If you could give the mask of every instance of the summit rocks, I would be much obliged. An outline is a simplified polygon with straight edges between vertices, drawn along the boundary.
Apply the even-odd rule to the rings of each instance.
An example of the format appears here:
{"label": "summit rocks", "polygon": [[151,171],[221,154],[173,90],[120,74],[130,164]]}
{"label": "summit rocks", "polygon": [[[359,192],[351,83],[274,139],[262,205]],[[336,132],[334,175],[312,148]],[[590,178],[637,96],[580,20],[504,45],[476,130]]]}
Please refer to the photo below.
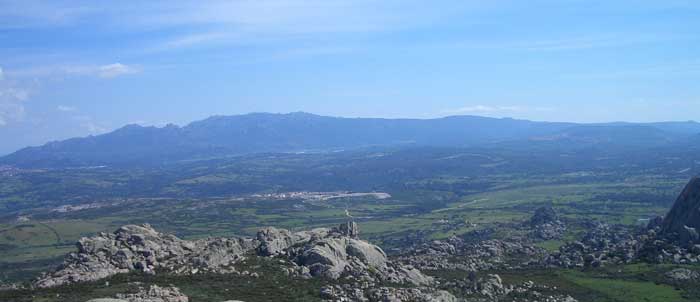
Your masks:
{"label": "summit rocks", "polygon": [[183,240],[175,236],[158,232],[149,225],[126,225],[110,234],[102,233],[93,237],[80,239],[77,244],[77,252],[68,254],[63,263],[56,271],[42,276],[34,283],[38,287],[45,288],[66,284],[99,280],[116,274],[134,271],[140,271],[149,274],[155,274],[156,270],[170,271],[176,274],[193,274],[201,271],[222,272],[230,272],[234,263],[242,259],[245,253],[255,248],[253,241],[248,239],[216,238],[211,238],[192,241]]}
{"label": "summit rocks", "polygon": [[309,277],[320,277],[334,279],[343,278],[371,283],[387,282],[417,285],[429,285],[433,280],[413,267],[391,262],[381,248],[360,239],[358,226],[353,222],[348,222],[331,229],[322,228],[298,232],[269,227],[258,231],[256,239],[238,238],[210,238],[192,241],[181,239],[173,235],[158,232],[149,225],[126,225],[110,234],[102,233],[93,237],[80,239],[77,244],[77,252],[69,253],[58,270],[42,275],[33,285],[44,288],[80,282],[96,281],[117,274],[135,271],[151,274],[162,271],[178,275],[189,275],[203,272],[220,273],[231,273],[236,271],[234,265],[245,258],[260,256],[279,257],[294,265],[288,273]]}

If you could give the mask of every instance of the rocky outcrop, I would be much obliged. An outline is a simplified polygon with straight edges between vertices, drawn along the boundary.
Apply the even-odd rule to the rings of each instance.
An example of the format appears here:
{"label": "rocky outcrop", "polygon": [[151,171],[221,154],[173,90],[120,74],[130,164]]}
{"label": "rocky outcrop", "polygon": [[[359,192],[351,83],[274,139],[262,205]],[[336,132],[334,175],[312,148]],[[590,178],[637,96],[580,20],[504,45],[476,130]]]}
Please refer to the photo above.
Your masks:
{"label": "rocky outcrop", "polygon": [[650,221],[643,233],[637,236],[638,241],[644,242],[638,254],[638,258],[643,261],[660,263],[691,264],[700,262],[700,236],[698,227],[700,226],[700,178],[694,177],[685,187],[675,202],[671,209],[663,219],[655,218]]}
{"label": "rocky outcrop", "polygon": [[666,273],[665,275],[669,280],[677,282],[682,282],[686,281],[697,280],[700,276],[698,272],[685,268],[677,268]]}
{"label": "rocky outcrop", "polygon": [[528,222],[529,225],[532,229],[532,235],[536,238],[547,240],[561,238],[566,230],[565,224],[561,221],[552,207],[546,206],[536,208],[536,211]]}
{"label": "rocky outcrop", "polygon": [[86,302],[188,302],[189,298],[185,295],[176,287],[160,287],[156,285],[152,285],[147,289],[141,288],[138,293],[126,294],[117,294],[115,299],[109,298],[93,299]]}
{"label": "rocky outcrop", "polygon": [[348,222],[339,225],[336,230],[345,236],[355,239],[359,238],[359,226],[353,221],[346,221]]}
{"label": "rocky outcrop", "polygon": [[662,216],[656,216],[652,218],[651,218],[648,223],[646,227],[649,230],[660,229],[663,223],[664,217]]}
{"label": "rocky outcrop", "polygon": [[508,240],[491,239],[473,243],[467,243],[457,237],[452,237],[445,240],[437,240],[409,249],[410,252],[396,258],[402,263],[410,265],[420,270],[453,270],[476,271],[503,269],[514,269],[526,267],[537,264],[546,257],[546,251],[542,248],[531,245],[515,238]]}
{"label": "rocky outcrop", "polygon": [[406,283],[416,285],[424,285],[432,283],[432,279],[414,268],[389,261],[385,252],[379,247],[359,239],[359,227],[353,222],[348,222],[331,229],[319,229],[294,233],[284,230],[269,228],[261,230],[256,236],[260,243],[258,249],[259,255],[284,257],[298,266],[289,270],[289,274],[313,277],[320,277],[332,279],[347,278],[369,282],[383,282]]}
{"label": "rocky outcrop", "polygon": [[175,287],[160,287],[156,285],[151,285],[148,290],[142,289],[138,292],[134,294],[118,294],[117,298],[125,300],[131,302],[188,302],[189,298],[185,295],[181,293],[179,289]]}
{"label": "rocky outcrop", "polygon": [[347,277],[358,280],[391,282],[398,283],[408,283],[416,285],[426,285],[432,282],[432,278],[425,276],[419,271],[411,267],[399,265],[390,262],[382,249],[364,241],[346,237],[326,238],[311,242],[304,246],[295,260],[296,263],[309,269],[311,275],[335,279],[342,277]]}
{"label": "rocky outcrop", "polygon": [[383,287],[364,289],[346,285],[337,285],[333,286],[329,285],[321,288],[321,298],[325,301],[337,301],[392,302],[411,301],[420,302],[452,302],[461,301],[449,292],[442,290],[438,290],[424,287],[414,288],[403,288]]}
{"label": "rocky outcrop", "polygon": [[258,254],[264,256],[271,256],[284,255],[288,249],[296,245],[304,244],[310,241],[326,237],[331,230],[324,228],[319,228],[308,231],[294,232],[284,229],[280,229],[272,227],[262,228],[257,234],[256,237],[259,243],[257,250]]}
{"label": "rocky outcrop", "polygon": [[[553,252],[545,259],[544,264],[548,266],[571,267],[595,267],[610,264],[622,264],[637,261],[660,263],[689,264],[700,263],[700,235],[697,229],[700,225],[700,178],[695,177],[685,187],[670,210],[664,218],[656,217],[651,219],[644,229],[635,229],[619,225],[611,225],[600,223],[588,226],[589,230],[581,240],[565,243],[557,252]],[[545,218],[551,215],[540,215]]]}
{"label": "rocky outcrop", "polygon": [[[368,268],[381,269],[386,267],[386,254],[378,247],[365,242],[345,237],[340,238],[327,238],[316,241],[306,246],[298,259],[298,263],[308,267],[311,271],[312,275],[329,277],[336,280],[346,269],[349,265],[364,265]],[[359,262],[351,264],[352,260],[359,260]]]}
{"label": "rocky outcrop", "polygon": [[643,246],[643,241],[629,230],[623,226],[615,226],[602,223],[595,223],[588,227],[591,229],[585,234],[581,240],[569,242],[559,248],[559,251],[551,253],[545,260],[545,264],[549,266],[555,266],[571,268],[576,267],[596,267],[608,264],[617,264],[630,263],[637,259],[638,253]]}
{"label": "rocky outcrop", "polygon": [[559,292],[556,286],[551,286],[543,284],[537,284],[532,281],[526,281],[519,284],[505,284],[499,275],[495,274],[487,274],[481,277],[477,277],[476,273],[471,272],[463,280],[452,280],[443,282],[439,288],[447,290],[461,297],[465,297],[464,301],[477,302],[510,301],[536,301],[559,302],[575,302],[575,299],[565,294]]}
{"label": "rocky outcrop", "polygon": [[256,246],[252,240],[232,238],[212,238],[190,241],[180,239],[173,235],[159,233],[150,226],[146,225],[126,225],[111,234],[102,233],[94,237],[80,239],[77,244],[78,253],[70,253],[59,268],[55,272],[43,275],[35,282],[36,286],[43,288],[78,282],[94,281],[117,274],[133,271],[139,271],[150,274],[155,274],[157,270],[164,270],[179,274],[194,274],[201,271],[222,272],[229,272],[234,269],[230,266],[241,259],[242,255]]}
{"label": "rocky outcrop", "polygon": [[369,301],[374,302],[382,302],[386,301],[395,302],[405,301],[426,302],[455,302],[459,301],[455,296],[444,290],[435,290],[415,288],[402,288],[380,287],[382,288],[375,289],[370,292],[368,296]]}
{"label": "rocky outcrop", "polygon": [[104,233],[88,238],[81,238],[77,244],[77,252],[69,254],[62,265],[55,271],[41,276],[33,285],[44,288],[79,282],[95,281],[121,273],[136,271],[151,274],[161,271],[182,275],[195,274],[203,272],[224,273],[235,272],[234,264],[255,251],[259,256],[281,257],[295,265],[287,273],[304,277],[320,277],[334,279],[343,278],[371,283],[385,282],[426,285],[434,280],[413,267],[391,262],[381,248],[358,238],[360,228],[352,221],[331,229],[321,228],[308,231],[296,232],[274,228],[265,228],[258,232],[255,240],[239,238],[210,238],[193,241],[183,240],[175,236],[157,232],[149,225],[125,225],[110,235]]}
{"label": "rocky outcrop", "polygon": [[677,237],[682,245],[688,246],[699,242],[698,233],[698,228],[700,228],[700,177],[695,177],[687,184],[664,219],[661,225],[661,235],[668,236]]}

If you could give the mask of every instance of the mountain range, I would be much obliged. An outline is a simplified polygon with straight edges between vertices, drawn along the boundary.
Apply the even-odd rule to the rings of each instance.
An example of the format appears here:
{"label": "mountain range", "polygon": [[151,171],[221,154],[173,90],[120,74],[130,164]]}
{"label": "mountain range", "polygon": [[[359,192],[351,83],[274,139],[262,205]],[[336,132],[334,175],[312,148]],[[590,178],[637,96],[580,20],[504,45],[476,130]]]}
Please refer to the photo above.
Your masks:
{"label": "mountain range", "polygon": [[229,116],[215,116],[183,126],[169,125],[162,127],[128,125],[106,134],[51,142],[41,146],[25,148],[0,158],[0,164],[21,167],[73,167],[77,166],[165,164],[177,161],[269,152],[313,152],[343,150],[372,147],[407,146],[463,147],[506,146],[545,146],[561,148],[644,148],[700,142],[700,122],[619,123],[583,124],[559,122],[541,122],[508,118],[494,118],[475,116],[455,116],[427,119],[340,118],[297,112],[285,114],[257,113]]}

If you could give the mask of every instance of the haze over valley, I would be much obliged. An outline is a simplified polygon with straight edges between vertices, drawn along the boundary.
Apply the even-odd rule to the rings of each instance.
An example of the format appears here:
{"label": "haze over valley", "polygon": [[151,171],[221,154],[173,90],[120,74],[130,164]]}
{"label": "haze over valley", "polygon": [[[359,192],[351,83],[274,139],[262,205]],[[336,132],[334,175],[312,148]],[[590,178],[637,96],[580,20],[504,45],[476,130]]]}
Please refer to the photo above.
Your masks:
{"label": "haze over valley", "polygon": [[72,1],[0,1],[0,182],[0,301],[151,302],[321,301],[328,302],[700,302],[700,85],[699,5],[692,1],[480,1],[192,1],[106,2]]}

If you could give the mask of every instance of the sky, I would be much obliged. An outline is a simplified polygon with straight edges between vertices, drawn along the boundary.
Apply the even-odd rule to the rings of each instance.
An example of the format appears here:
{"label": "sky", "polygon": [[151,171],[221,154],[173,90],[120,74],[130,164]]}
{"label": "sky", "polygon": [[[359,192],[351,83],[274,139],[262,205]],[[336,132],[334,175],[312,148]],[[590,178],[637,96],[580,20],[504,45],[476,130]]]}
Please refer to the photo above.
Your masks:
{"label": "sky", "polygon": [[696,120],[700,114],[700,1],[555,0],[507,1],[322,0],[180,1],[0,1],[0,154],[54,140],[105,133],[127,124],[162,125],[169,123],[181,125],[213,115],[303,111],[317,114],[350,117],[430,118],[454,115],[476,115],[550,121],[590,122]]}

